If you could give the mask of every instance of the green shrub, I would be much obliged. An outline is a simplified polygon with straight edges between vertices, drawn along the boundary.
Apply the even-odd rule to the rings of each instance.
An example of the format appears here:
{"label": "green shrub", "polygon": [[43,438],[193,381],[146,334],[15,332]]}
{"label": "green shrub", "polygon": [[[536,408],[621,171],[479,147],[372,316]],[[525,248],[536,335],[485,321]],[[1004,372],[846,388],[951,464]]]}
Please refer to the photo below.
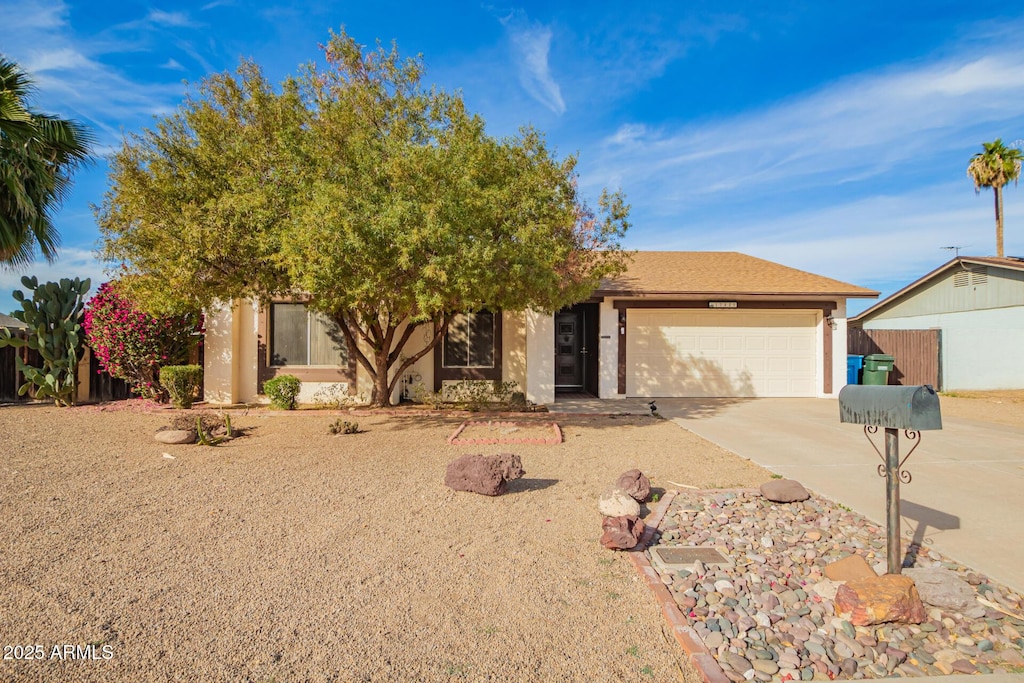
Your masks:
{"label": "green shrub", "polygon": [[172,404],[176,408],[190,409],[194,399],[203,380],[203,368],[198,365],[187,365],[175,366],[161,367],[159,379],[161,386],[166,390]]}
{"label": "green shrub", "polygon": [[274,408],[282,410],[294,410],[296,406],[296,400],[301,388],[301,381],[293,375],[279,375],[263,383],[264,394],[269,397]]}

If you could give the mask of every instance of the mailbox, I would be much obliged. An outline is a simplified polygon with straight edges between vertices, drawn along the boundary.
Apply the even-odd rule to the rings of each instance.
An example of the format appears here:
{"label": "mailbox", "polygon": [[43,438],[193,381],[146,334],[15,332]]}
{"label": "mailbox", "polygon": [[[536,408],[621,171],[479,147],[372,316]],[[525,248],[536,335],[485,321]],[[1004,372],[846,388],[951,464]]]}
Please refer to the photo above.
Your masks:
{"label": "mailbox", "polygon": [[[864,425],[864,433],[883,462],[878,467],[878,474],[886,479],[887,559],[887,569],[890,574],[899,574],[902,566],[902,548],[900,536],[900,483],[911,483],[910,473],[903,469],[903,465],[920,443],[922,430],[938,430],[942,428],[938,396],[932,386],[847,385],[839,393],[840,422]],[[901,460],[899,453],[899,430],[904,430],[904,436],[914,445]],[[881,428],[885,428],[885,455],[874,443],[870,437]]]}
{"label": "mailbox", "polygon": [[891,386],[847,385],[839,392],[840,422],[916,431],[942,429],[938,395],[931,386]]}

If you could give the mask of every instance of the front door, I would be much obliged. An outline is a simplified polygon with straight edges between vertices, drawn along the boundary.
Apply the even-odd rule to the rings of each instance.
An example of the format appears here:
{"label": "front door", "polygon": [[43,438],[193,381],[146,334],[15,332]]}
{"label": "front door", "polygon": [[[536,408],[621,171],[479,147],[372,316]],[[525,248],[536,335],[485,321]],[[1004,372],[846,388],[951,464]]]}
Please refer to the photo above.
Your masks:
{"label": "front door", "polygon": [[582,390],[584,382],[584,368],[585,354],[582,324],[582,313],[572,311],[555,314],[555,347],[556,389],[565,391]]}

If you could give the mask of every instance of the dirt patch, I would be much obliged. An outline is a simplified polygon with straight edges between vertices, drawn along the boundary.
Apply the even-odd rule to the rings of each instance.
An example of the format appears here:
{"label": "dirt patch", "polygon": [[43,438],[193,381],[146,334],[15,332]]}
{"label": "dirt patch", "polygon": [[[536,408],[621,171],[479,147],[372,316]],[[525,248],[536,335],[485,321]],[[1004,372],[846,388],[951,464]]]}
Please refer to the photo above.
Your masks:
{"label": "dirt patch", "polygon": [[562,433],[560,427],[554,422],[520,421],[472,421],[461,423],[448,439],[448,444],[457,445],[537,444],[556,445],[562,443]]}
{"label": "dirt patch", "polygon": [[[98,661],[0,661],[1,678],[34,681],[181,680],[438,681],[461,680],[540,681],[695,680],[675,641],[665,637],[660,611],[624,554],[601,549],[597,497],[621,472],[636,467],[649,475],[656,490],[674,487],[668,481],[705,488],[761,484],[767,472],[667,422],[650,418],[562,418],[564,444],[452,447],[444,440],[464,418],[359,417],[363,435],[335,439],[327,430],[336,415],[237,415],[231,422],[249,436],[214,447],[155,445],[151,435],[171,418],[169,414],[21,406],[0,408],[0,543],[0,631],[4,644],[79,645],[111,646],[112,658]],[[466,452],[495,453],[509,451],[520,455],[527,474],[498,499],[451,491],[442,484],[447,463]]]}
{"label": "dirt patch", "polygon": [[962,391],[940,394],[940,408],[944,417],[954,417],[1019,427],[1024,427],[1024,390],[1007,390],[1005,391]]}

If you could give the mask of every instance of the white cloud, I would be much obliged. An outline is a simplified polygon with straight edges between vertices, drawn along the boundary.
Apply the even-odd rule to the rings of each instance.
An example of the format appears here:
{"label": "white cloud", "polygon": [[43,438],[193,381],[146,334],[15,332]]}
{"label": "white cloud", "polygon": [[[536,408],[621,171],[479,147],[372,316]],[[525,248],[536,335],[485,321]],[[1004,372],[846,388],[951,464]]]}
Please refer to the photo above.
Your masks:
{"label": "white cloud", "polygon": [[44,261],[38,261],[16,270],[0,266],[0,312],[8,313],[14,310],[20,310],[20,306],[10,295],[15,289],[26,290],[21,282],[22,276],[36,276],[41,284],[50,281],[58,281],[63,278],[92,278],[90,296],[104,282],[109,279],[103,272],[104,268],[91,251],[73,248],[61,249],[55,262],[51,264]]}
{"label": "white cloud", "polygon": [[566,106],[559,86],[550,72],[549,58],[552,36],[551,28],[528,20],[522,12],[516,12],[500,20],[508,32],[512,45],[522,87],[536,100],[555,113],[560,115],[565,112]]}
{"label": "white cloud", "polygon": [[90,69],[99,67],[96,63],[73,48],[64,47],[53,50],[32,51],[22,65],[28,73],[33,74],[49,71],[55,71],[86,68]]}
{"label": "white cloud", "polygon": [[176,60],[170,57],[160,68],[165,69],[181,71],[185,71],[185,67]]}
{"label": "white cloud", "polygon": [[[96,35],[80,36],[66,20],[66,8],[60,3],[53,9],[46,3],[29,0],[15,10],[0,5],[0,16],[22,16],[21,23],[16,26],[0,21],[0,42],[6,55],[23,66],[33,78],[37,88],[32,104],[38,109],[62,116],[78,119],[98,132],[100,147],[119,145],[123,129],[149,124],[151,116],[171,110],[184,94],[184,86],[178,81],[166,83],[139,82],[111,64],[111,57],[126,53],[146,52],[146,36],[137,30],[126,33],[120,29],[109,29]],[[180,23],[181,17],[156,15],[157,20]],[[170,68],[179,63],[172,59],[163,66]],[[151,19],[141,19],[142,24],[152,25]]]}
{"label": "white cloud", "polygon": [[[767,218],[730,219],[727,209],[718,222],[702,221],[701,230],[678,231],[668,228],[631,240],[632,248],[725,251],[738,251],[816,273],[866,286],[882,282],[910,282],[952,257],[952,253],[941,248],[951,245],[962,246],[961,255],[993,255],[995,250],[995,230],[990,192],[976,197],[966,182],[952,182],[921,187],[898,194],[880,194],[819,208],[777,213]],[[1024,255],[1024,198],[1016,200],[1006,192],[1006,253]]]}
{"label": "white cloud", "polygon": [[30,30],[52,30],[65,25],[68,12],[68,6],[60,0],[51,0],[47,2],[36,2],[31,0],[16,3],[0,2],[0,14],[8,30],[12,32]]}
{"label": "white cloud", "polygon": [[[695,198],[732,191],[766,192],[783,184],[789,190],[872,178],[952,145],[963,145],[963,131],[985,131],[1019,113],[1019,94],[1024,84],[1024,51],[1008,50],[988,56],[955,58],[935,64],[847,79],[772,106],[728,118],[634,138],[629,146],[607,144],[588,174],[588,182],[600,186],[624,181],[649,187],[655,201],[683,204]],[[614,135],[606,143],[619,142]]]}
{"label": "white cloud", "polygon": [[647,131],[645,124],[622,124],[615,133],[607,138],[604,142],[611,145],[618,145],[631,144],[638,141]]}
{"label": "white cloud", "polygon": [[172,27],[197,27],[198,25],[191,20],[185,12],[167,12],[152,8],[147,16],[147,20],[153,24]]}

